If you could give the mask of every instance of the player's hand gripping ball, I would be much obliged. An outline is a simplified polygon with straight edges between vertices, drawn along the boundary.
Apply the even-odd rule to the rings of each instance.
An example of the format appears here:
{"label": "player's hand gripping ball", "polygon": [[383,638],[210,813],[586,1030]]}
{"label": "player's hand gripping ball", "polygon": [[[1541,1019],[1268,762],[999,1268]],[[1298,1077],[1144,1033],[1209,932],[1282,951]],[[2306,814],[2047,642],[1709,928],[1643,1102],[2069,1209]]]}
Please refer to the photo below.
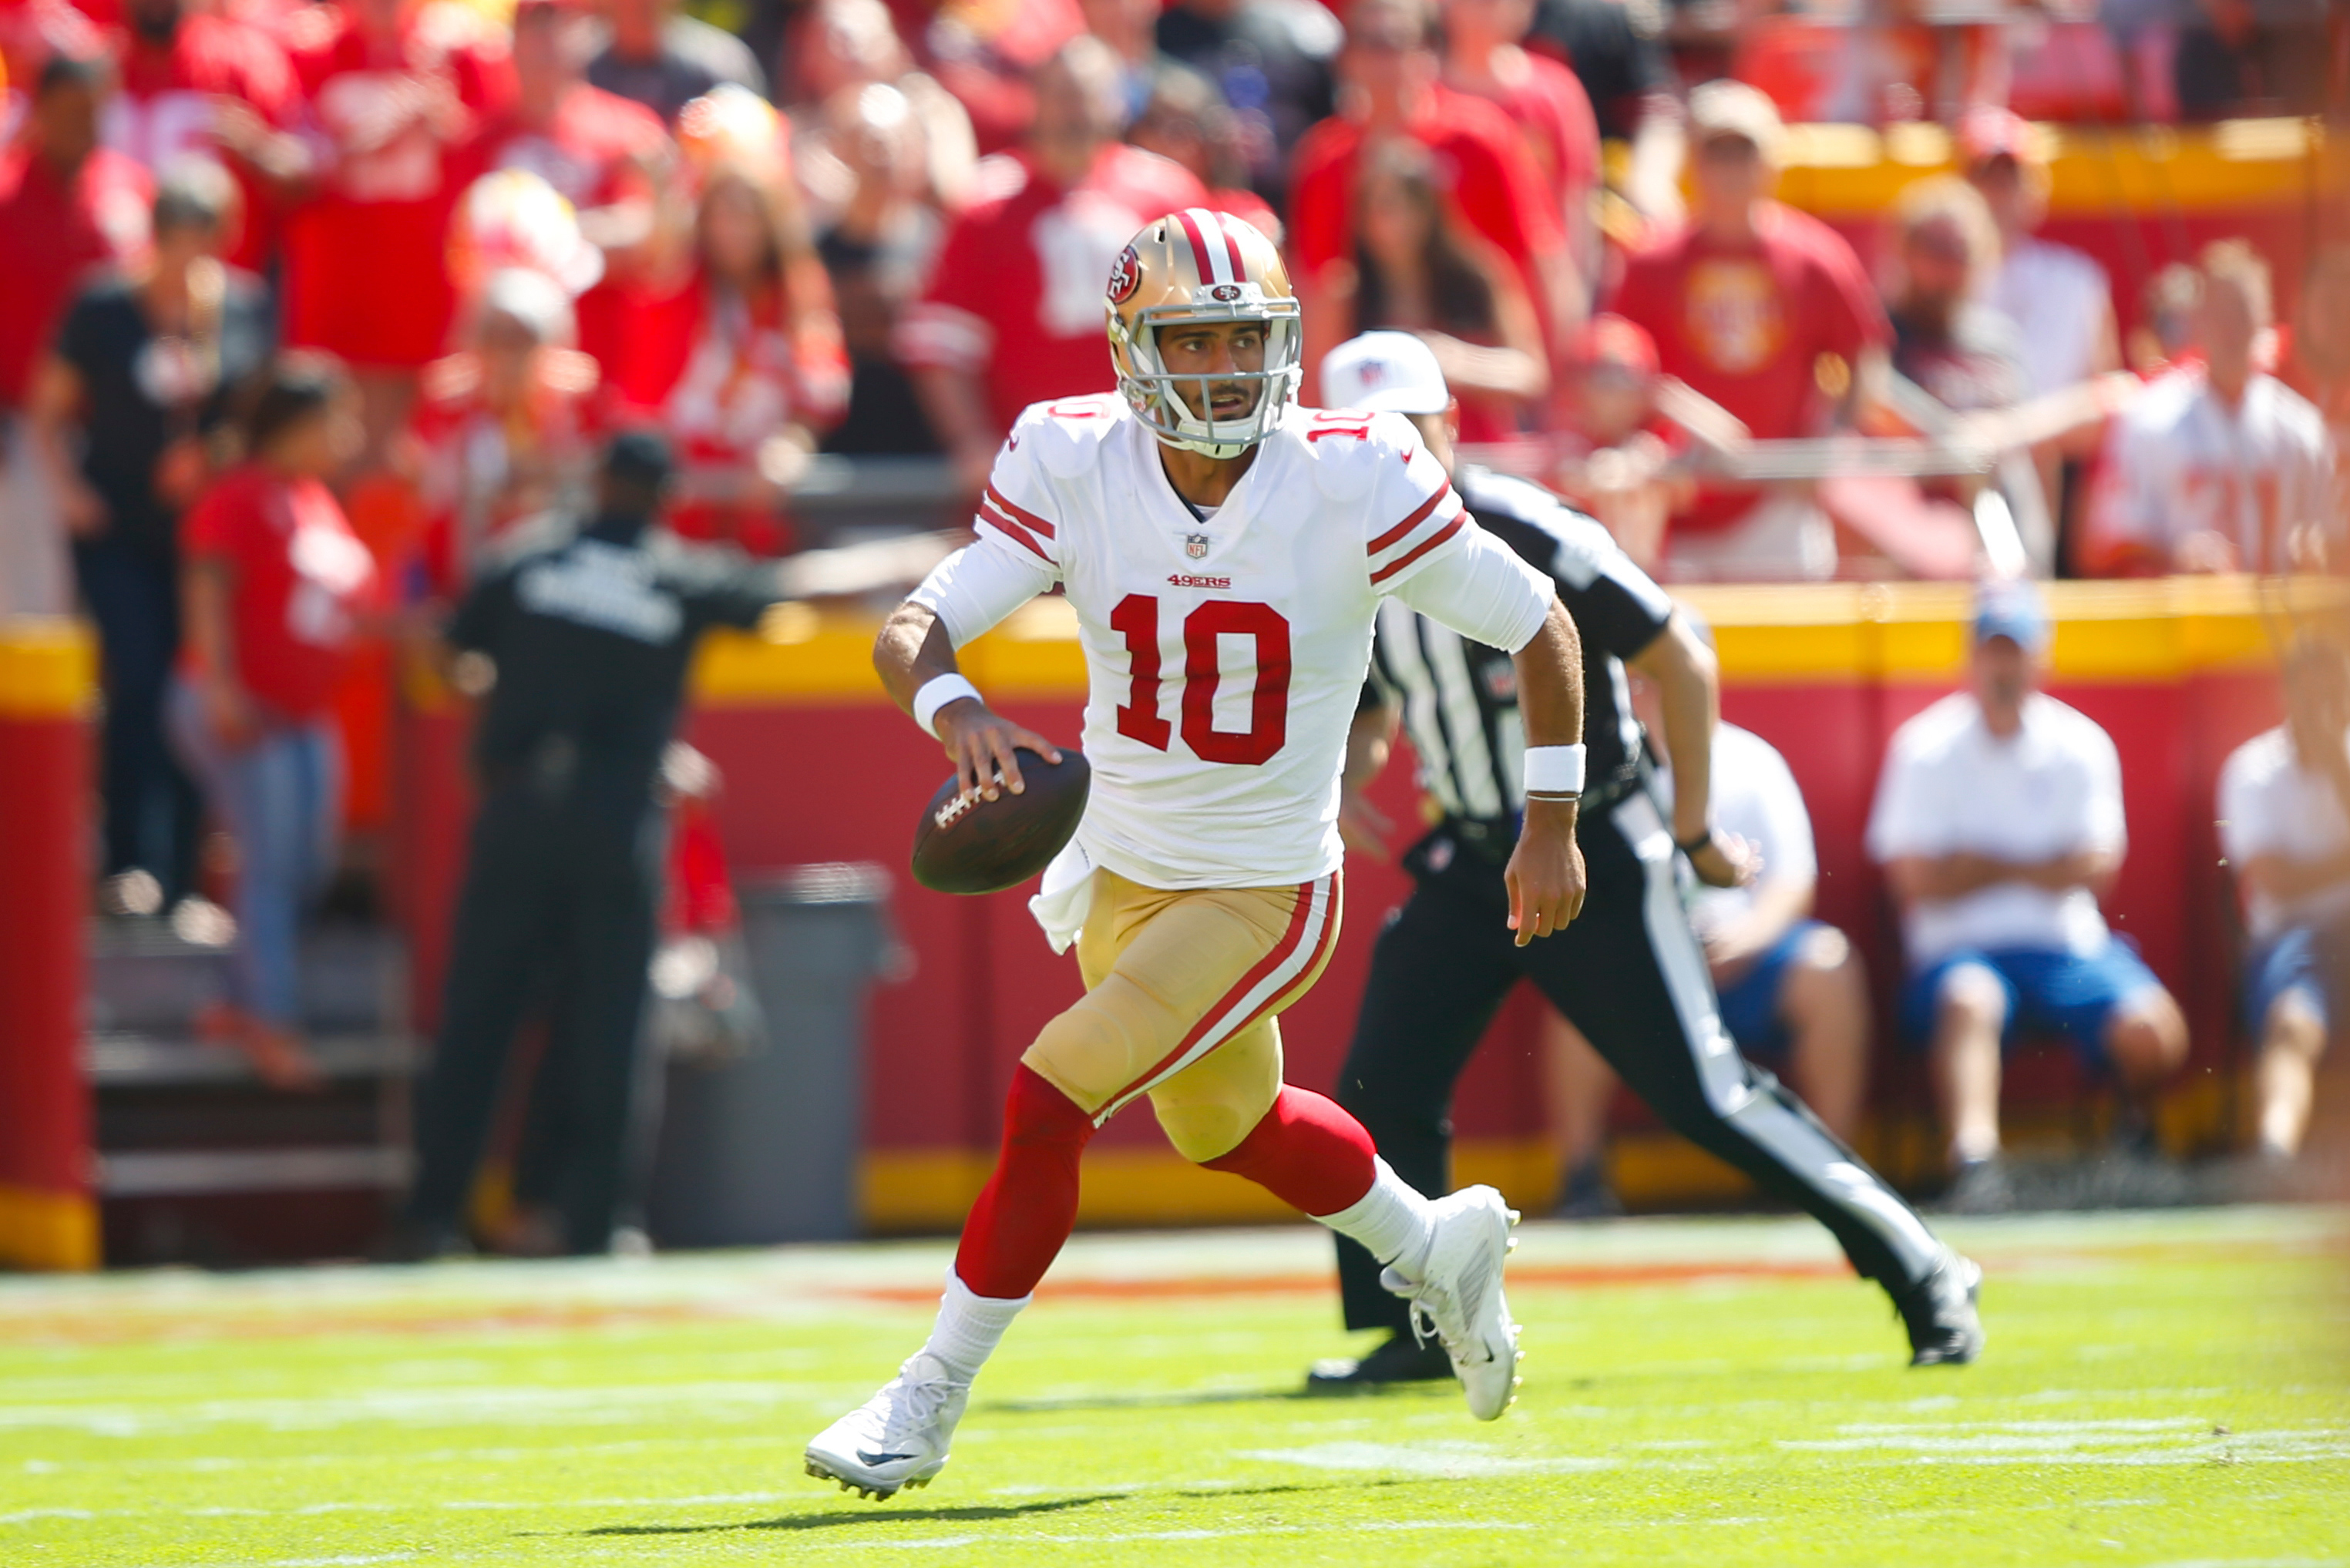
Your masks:
{"label": "player's hand gripping ball", "polygon": [[958,894],[986,894],[1010,888],[1039,874],[1075,834],[1089,794],[1090,768],[1081,752],[1065,746],[1058,764],[1024,747],[1019,761],[1024,793],[1001,792],[991,801],[976,791],[961,793],[956,776],[947,779],[932,796],[916,832],[910,868],[917,881],[932,890]]}

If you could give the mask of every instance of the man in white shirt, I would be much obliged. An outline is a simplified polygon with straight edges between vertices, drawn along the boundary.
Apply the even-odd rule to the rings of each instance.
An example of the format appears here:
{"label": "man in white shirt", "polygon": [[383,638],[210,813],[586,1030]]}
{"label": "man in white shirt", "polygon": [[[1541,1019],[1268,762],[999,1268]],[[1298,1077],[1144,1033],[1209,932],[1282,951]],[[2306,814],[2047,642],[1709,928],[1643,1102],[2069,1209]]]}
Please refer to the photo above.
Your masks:
{"label": "man in white shirt", "polygon": [[1944,698],[1900,727],[1891,743],[1866,836],[1902,913],[1909,974],[1899,1009],[1903,1035],[1930,1048],[1937,1094],[1950,1130],[1954,1208],[1995,1207],[2002,1200],[1998,1108],[2002,1049],[2027,1033],[2064,1034],[2090,1064],[2112,1068],[2128,1096],[2142,1098],[2183,1063],[2189,1041],[2179,1009],[2130,945],[2109,933],[2097,902],[2116,874],[2126,845],[2118,756],[2109,737],[2087,717],[2034,690],[2050,628],[2036,592],[2028,583],[1987,586],[1977,600],[1968,690]]}
{"label": "man in white shirt", "polygon": [[1960,131],[1970,181],[1981,194],[2000,232],[2001,256],[1983,290],[1985,301],[2019,327],[2025,399],[2056,391],[2119,368],[2120,360],[2110,282],[2096,261],[2077,249],[2040,239],[2034,233],[2047,214],[2050,172],[2033,127],[2007,109],[1986,107],[1969,111]]}
{"label": "man in white shirt", "polygon": [[2284,670],[2287,722],[2246,742],[2228,758],[2218,786],[2221,848],[2244,896],[2251,948],[2244,977],[2244,1022],[2260,1046],[2257,1072],[2258,1134],[2262,1154],[2282,1159],[2298,1151],[2310,1114],[2316,1065],[2350,970],[2350,663],[2340,647],[2309,638],[2293,649]]}
{"label": "man in white shirt", "polygon": [[2273,321],[2270,277],[2266,265],[2241,240],[2209,246],[2203,256],[2196,329],[2203,367],[2175,372],[2154,382],[2114,423],[2088,520],[2085,561],[2098,576],[2178,572],[2285,572],[2342,526],[2331,509],[2334,455],[2323,419],[2311,404],[2258,366],[2258,347]]}

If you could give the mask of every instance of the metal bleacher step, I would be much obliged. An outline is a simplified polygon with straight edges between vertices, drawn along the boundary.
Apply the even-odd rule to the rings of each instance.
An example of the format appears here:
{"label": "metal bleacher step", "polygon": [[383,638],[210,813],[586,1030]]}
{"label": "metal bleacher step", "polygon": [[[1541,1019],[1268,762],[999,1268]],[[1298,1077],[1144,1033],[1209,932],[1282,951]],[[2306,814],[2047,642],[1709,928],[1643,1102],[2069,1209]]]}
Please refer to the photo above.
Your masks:
{"label": "metal bleacher step", "polygon": [[[234,950],[184,942],[161,921],[93,921],[88,947],[89,1029],[95,1033],[186,1033],[203,1007],[228,996]],[[302,1019],[308,1033],[320,1036],[398,1031],[403,1016],[406,968],[402,945],[389,932],[360,927],[326,927],[307,937],[300,961]]]}
{"label": "metal bleacher step", "polygon": [[108,1199],[180,1197],[361,1189],[391,1190],[408,1183],[413,1158],[406,1147],[369,1145],[213,1149],[145,1149],[102,1154],[97,1161],[97,1190]]}
{"label": "metal bleacher step", "polygon": [[[95,1088],[153,1088],[175,1085],[253,1084],[259,1081],[246,1057],[232,1045],[180,1033],[138,1031],[99,1031],[86,1036],[83,1059],[88,1080]],[[421,1061],[418,1042],[404,1033],[351,1033],[312,1035],[307,1044],[313,1060],[328,1081],[413,1077]]]}

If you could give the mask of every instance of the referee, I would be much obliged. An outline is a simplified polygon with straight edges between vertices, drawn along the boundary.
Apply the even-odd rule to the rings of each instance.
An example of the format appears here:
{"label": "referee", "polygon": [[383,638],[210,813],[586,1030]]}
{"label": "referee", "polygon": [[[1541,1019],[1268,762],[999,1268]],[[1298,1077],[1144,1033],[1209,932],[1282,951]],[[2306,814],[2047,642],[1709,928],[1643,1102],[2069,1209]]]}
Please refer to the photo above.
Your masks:
{"label": "referee", "polygon": [[[1911,1209],[1771,1075],[1740,1056],[1721,1025],[1704,958],[1686,919],[1676,862],[1682,856],[1709,885],[1735,883],[1744,848],[1709,827],[1710,763],[1716,697],[1711,655],[1667,597],[1619,551],[1603,529],[1533,484],[1455,463],[1456,410],[1431,350],[1410,334],[1375,331],[1331,351],[1320,381],[1329,405],[1409,415],[1481,524],[1553,577],[1585,647],[1586,773],[1577,836],[1589,877],[1586,906],[1571,928],[1524,948],[1507,931],[1503,868],[1517,835],[1523,740],[1507,657],[1461,638],[1390,599],[1380,607],[1372,684],[1385,700],[1358,715],[1347,780],[1351,796],[1384,761],[1397,705],[1444,819],[1404,857],[1417,888],[1378,936],[1357,1027],[1335,1096],[1365,1125],[1399,1176],[1430,1196],[1449,1190],[1450,1106],[1457,1077],[1505,996],[1521,979],[1533,981],[1670,1127],[1813,1215],[1835,1235],[1856,1271],[1887,1291],[1909,1332],[1914,1365],[1972,1361],[1983,1343],[1975,1304],[1981,1270],[1938,1241]],[[1451,1376],[1442,1347],[1412,1333],[1405,1303],[1383,1288],[1372,1256],[1341,1238],[1338,1260],[1347,1328],[1388,1328],[1391,1337],[1364,1358],[1317,1364],[1308,1387],[1325,1392]],[[1669,826],[1645,785],[1644,734],[1627,701],[1626,662],[1658,682],[1677,784]]]}

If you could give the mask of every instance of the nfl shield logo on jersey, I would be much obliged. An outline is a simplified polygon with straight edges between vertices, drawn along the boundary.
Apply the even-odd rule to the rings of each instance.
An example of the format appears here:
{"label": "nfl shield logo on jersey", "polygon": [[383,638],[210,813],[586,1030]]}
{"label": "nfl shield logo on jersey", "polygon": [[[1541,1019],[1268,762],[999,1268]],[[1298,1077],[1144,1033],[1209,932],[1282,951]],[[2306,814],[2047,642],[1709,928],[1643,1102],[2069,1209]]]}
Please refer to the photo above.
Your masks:
{"label": "nfl shield logo on jersey", "polygon": [[1193,560],[1203,559],[1209,552],[1211,544],[1209,535],[1200,533],[1186,535],[1185,546],[1187,556]]}

